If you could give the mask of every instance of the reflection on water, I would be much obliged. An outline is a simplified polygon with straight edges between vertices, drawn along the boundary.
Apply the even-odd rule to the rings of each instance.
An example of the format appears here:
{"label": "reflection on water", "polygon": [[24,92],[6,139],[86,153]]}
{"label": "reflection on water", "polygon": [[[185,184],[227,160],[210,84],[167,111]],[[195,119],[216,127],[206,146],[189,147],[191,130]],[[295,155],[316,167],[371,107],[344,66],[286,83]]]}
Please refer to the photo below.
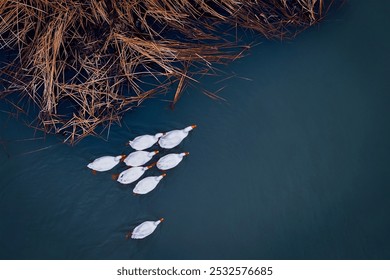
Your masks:
{"label": "reflection on water", "polygon": [[[389,4],[363,1],[353,1],[319,26],[305,32],[292,42],[267,42],[253,49],[250,55],[224,69],[253,80],[234,78],[215,85],[216,79],[204,79],[203,83],[211,90],[226,86],[222,93],[227,102],[215,102],[195,90],[189,89],[173,112],[163,98],[146,101],[141,110],[134,110],[126,116],[122,127],[111,127],[109,141],[89,137],[74,148],[64,145],[55,135],[33,141],[27,139],[42,136],[1,112],[0,183],[0,258],[33,259],[37,258],[84,259],[236,259],[389,258],[390,244],[387,237],[390,229],[388,200],[390,180],[388,165],[390,136],[389,85],[387,75],[389,40],[382,35],[387,33]],[[92,175],[85,165],[98,156],[132,152],[124,143],[138,135],[180,128],[195,122],[199,127],[173,152],[190,151],[190,156],[164,178],[153,192],[144,196],[132,196],[132,186],[122,186],[109,177],[125,169],[124,165],[118,166],[111,172]],[[153,220],[164,216],[165,221],[147,240],[125,240],[124,235],[131,228],[145,220]],[[160,174],[155,167],[147,175]]]}

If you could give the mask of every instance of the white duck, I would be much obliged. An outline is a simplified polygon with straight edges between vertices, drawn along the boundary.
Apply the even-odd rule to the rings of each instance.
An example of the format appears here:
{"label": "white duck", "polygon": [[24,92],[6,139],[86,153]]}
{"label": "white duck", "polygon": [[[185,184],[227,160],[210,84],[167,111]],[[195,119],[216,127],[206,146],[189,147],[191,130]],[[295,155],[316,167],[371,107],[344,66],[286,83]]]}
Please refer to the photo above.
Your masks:
{"label": "white duck", "polygon": [[162,218],[156,221],[146,221],[137,226],[132,232],[128,232],[126,235],[126,239],[132,238],[133,239],[142,239],[148,236],[153,233],[159,224],[164,221],[164,218]]}
{"label": "white duck", "polygon": [[159,168],[161,170],[167,170],[173,168],[179,164],[182,161],[183,157],[189,155],[188,151],[184,153],[176,154],[174,153],[166,155],[158,160],[157,163],[157,168]]}
{"label": "white duck", "polygon": [[118,175],[113,175],[113,179],[116,179],[119,183],[124,184],[129,184],[139,179],[145,172],[147,170],[153,167],[156,164],[153,164],[146,167],[132,167],[120,173],[118,177]]}
{"label": "white duck", "polygon": [[140,151],[140,150],[144,150],[149,148],[155,144],[163,134],[164,133],[158,133],[154,135],[144,135],[136,137],[134,140],[130,141],[129,140],[129,145],[134,149]]}
{"label": "white duck", "polygon": [[166,133],[160,138],[158,142],[161,147],[166,149],[170,149],[175,147],[181,143],[185,137],[187,137],[190,131],[197,127],[196,125],[192,125],[180,130],[174,130]]}
{"label": "white duck", "polygon": [[152,157],[158,153],[160,152],[156,150],[156,151],[151,152],[143,151],[136,151],[131,153],[124,159],[124,163],[128,166],[132,166],[135,167],[144,165],[146,163],[152,159]]}
{"label": "white duck", "polygon": [[96,171],[102,172],[110,170],[114,167],[126,157],[126,155],[121,155],[117,156],[103,156],[96,159],[92,162],[87,165],[88,168],[92,169],[92,173],[96,173]]}
{"label": "white duck", "polygon": [[147,177],[143,179],[138,182],[133,190],[133,193],[136,194],[146,194],[153,190],[157,185],[164,176],[165,178],[166,174],[165,172],[164,174],[163,174],[159,176],[153,176]]}

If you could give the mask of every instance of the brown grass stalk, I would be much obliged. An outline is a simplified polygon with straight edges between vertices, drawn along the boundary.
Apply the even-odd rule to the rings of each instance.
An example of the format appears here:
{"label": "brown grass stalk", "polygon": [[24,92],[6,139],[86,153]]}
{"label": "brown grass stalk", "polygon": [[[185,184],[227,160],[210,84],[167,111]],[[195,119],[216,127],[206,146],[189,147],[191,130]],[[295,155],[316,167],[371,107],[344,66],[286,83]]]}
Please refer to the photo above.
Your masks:
{"label": "brown grass stalk", "polygon": [[[32,103],[38,110],[34,126],[48,133],[64,133],[66,142],[73,144],[89,135],[96,135],[114,123],[119,123],[124,112],[138,106],[146,99],[159,94],[166,94],[173,90],[172,106],[177,103],[187,84],[196,80],[196,73],[212,72],[214,65],[231,61],[242,56],[248,45],[235,36],[237,28],[254,30],[265,38],[276,39],[293,37],[296,33],[318,22],[323,16],[323,11],[327,11],[333,1],[319,0],[269,0],[265,1],[209,0],[89,0],[1,0],[0,5],[0,49],[10,50],[14,57],[0,71],[0,80],[4,87],[0,97],[22,100],[14,104],[26,112]],[[205,91],[211,98],[217,98],[215,94]]]}

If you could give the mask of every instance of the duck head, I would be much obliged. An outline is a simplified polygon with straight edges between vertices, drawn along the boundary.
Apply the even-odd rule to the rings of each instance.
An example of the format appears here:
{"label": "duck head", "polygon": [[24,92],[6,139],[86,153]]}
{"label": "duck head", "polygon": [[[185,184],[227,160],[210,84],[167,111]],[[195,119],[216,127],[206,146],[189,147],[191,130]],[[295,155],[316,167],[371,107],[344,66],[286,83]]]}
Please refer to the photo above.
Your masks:
{"label": "duck head", "polygon": [[182,157],[190,155],[189,154],[189,152],[182,152],[184,153],[180,153],[181,158]]}
{"label": "duck head", "polygon": [[114,158],[116,159],[114,160],[118,161],[123,162],[124,160],[127,156],[128,155],[120,155]]}
{"label": "duck head", "polygon": [[148,155],[152,157],[153,156],[159,153],[159,151],[157,150],[154,151],[149,153]]}
{"label": "duck head", "polygon": [[151,168],[156,165],[156,162],[151,164],[148,166],[142,168],[145,170],[147,170]]}
{"label": "duck head", "polygon": [[157,139],[158,139],[163,136],[163,133],[157,133],[157,135],[156,133],[154,137]]}
{"label": "duck head", "polygon": [[196,128],[198,126],[196,125],[192,125],[187,127],[183,130],[186,132],[188,132]]}

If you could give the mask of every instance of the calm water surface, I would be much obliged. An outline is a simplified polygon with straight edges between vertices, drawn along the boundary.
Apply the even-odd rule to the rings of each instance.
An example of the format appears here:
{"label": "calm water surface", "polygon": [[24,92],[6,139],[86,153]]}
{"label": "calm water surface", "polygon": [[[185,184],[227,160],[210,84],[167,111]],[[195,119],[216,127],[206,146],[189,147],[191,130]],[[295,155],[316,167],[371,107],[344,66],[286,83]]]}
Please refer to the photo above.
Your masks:
{"label": "calm water surface", "polygon": [[[57,137],[49,136],[44,140],[29,141],[24,139],[41,136],[0,111],[1,139],[4,149],[0,145],[0,258],[8,259],[331,259],[390,258],[390,202],[390,174],[389,170],[390,146],[389,36],[389,1],[351,1],[319,26],[305,32],[292,42],[267,42],[252,49],[250,55],[230,65],[228,70],[251,80],[236,78],[216,84],[217,79],[204,79],[202,83],[211,89],[227,86],[221,95],[227,102],[214,102],[196,89],[189,89],[173,112],[162,97],[145,102],[142,109],[127,113],[122,127],[112,127],[109,141],[89,137],[74,148],[61,144]],[[145,133],[154,133],[182,127],[194,123],[199,126],[175,151],[188,151],[192,154],[162,181],[156,190],[146,196],[134,197],[130,186],[124,187],[111,180],[110,174],[123,170],[123,165],[110,172],[93,176],[85,166],[91,160],[101,155],[127,153],[131,151],[123,145],[126,140]],[[140,241],[124,240],[125,231],[143,221],[162,217],[166,220],[151,237]],[[159,174],[154,168],[149,174]]]}

